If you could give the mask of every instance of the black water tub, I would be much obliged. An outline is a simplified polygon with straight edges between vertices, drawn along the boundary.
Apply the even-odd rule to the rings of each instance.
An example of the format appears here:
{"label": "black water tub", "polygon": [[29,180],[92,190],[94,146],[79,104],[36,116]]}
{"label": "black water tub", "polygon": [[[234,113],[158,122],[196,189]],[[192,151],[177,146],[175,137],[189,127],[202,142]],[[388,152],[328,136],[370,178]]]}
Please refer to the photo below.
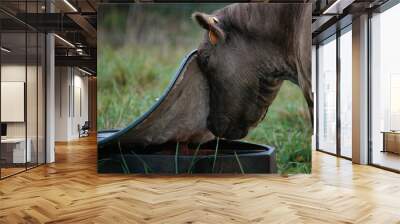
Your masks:
{"label": "black water tub", "polygon": [[[168,107],[175,106],[182,109],[186,104],[187,99],[183,98],[184,94],[192,93],[193,89],[185,88],[195,83],[204,90],[196,92],[205,94],[193,101],[200,103],[193,108],[202,108],[201,102],[206,103],[208,94],[203,91],[208,89],[207,82],[203,76],[197,64],[197,50],[193,50],[184,58],[169,86],[157,102],[146,112],[137,119],[121,130],[113,130],[98,132],[98,173],[155,173],[159,174],[206,173],[276,173],[275,152],[272,147],[237,141],[220,140],[217,148],[215,140],[203,144],[196,154],[197,145],[179,145],[173,142],[160,145],[152,145],[142,148],[137,142],[163,142],[158,138],[163,131],[168,132],[165,124],[178,120],[191,119],[189,112],[177,113],[173,109],[171,114],[165,115]],[[179,138],[179,131],[171,130],[173,134],[165,139]],[[198,135],[197,131],[195,130],[189,135]],[[165,117],[166,121],[160,118]]]}
{"label": "black water tub", "polygon": [[112,153],[101,152],[104,156],[98,160],[98,173],[132,173],[155,174],[187,174],[228,173],[232,174],[237,173],[243,173],[247,174],[256,173],[277,173],[275,154],[275,149],[269,146],[249,143],[241,141],[232,141],[219,139],[217,147],[217,141],[215,140],[203,144],[197,149],[198,145],[178,145],[172,142],[160,145],[153,145],[143,148],[131,146],[127,147],[121,146],[121,149],[102,149]]}

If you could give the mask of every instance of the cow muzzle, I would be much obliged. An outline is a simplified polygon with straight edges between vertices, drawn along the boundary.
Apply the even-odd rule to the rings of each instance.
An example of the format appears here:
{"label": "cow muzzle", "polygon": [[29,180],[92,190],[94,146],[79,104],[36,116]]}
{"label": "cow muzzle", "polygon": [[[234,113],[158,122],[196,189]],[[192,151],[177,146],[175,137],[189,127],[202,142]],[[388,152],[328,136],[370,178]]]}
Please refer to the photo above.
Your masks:
{"label": "cow muzzle", "polygon": [[227,139],[231,139],[232,140],[244,138],[247,135],[248,131],[246,128],[242,128],[238,127],[232,125],[232,122],[228,117],[224,116],[219,116],[217,117],[209,117],[208,121],[207,122],[208,128],[215,136]]}

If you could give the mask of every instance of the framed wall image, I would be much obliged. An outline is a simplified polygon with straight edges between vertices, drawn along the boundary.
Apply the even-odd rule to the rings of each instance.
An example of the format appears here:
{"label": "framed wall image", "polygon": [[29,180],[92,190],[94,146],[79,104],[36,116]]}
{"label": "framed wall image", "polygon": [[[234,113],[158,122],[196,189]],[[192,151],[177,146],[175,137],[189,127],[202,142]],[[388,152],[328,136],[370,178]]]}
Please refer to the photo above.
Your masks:
{"label": "framed wall image", "polygon": [[24,122],[25,106],[24,107],[25,97],[25,82],[1,82],[1,122]]}
{"label": "framed wall image", "polygon": [[313,103],[313,94],[311,88],[311,4],[252,3],[224,4],[206,3],[142,4],[103,4],[98,9],[98,89],[98,172],[103,173],[189,174],[208,173],[311,173],[311,146]]}

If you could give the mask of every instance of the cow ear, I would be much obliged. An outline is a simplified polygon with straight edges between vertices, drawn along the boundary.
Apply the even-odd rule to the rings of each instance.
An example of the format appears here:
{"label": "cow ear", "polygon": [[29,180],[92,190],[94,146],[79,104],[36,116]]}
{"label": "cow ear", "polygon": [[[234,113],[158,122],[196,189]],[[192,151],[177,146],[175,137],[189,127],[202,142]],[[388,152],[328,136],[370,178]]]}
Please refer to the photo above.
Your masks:
{"label": "cow ear", "polygon": [[198,24],[209,32],[208,34],[209,40],[213,45],[217,44],[219,42],[224,42],[225,40],[225,32],[220,28],[219,24],[219,20],[217,17],[206,14],[205,13],[195,12],[192,16],[193,18]]}

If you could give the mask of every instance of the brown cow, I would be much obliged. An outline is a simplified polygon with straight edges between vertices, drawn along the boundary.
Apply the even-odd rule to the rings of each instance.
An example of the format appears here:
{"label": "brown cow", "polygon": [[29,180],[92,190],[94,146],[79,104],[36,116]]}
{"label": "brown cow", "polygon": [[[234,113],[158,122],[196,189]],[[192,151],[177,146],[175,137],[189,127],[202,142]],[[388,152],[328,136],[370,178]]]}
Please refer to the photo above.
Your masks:
{"label": "brown cow", "polygon": [[210,109],[207,123],[209,128],[214,135],[230,139],[239,139],[246,136],[250,128],[255,126],[262,120],[271,104],[275,98],[284,80],[289,80],[300,86],[308,104],[311,118],[313,114],[313,98],[311,88],[311,4],[281,4],[248,3],[244,4],[233,4],[221,9],[210,15],[197,12],[192,15],[200,26],[207,30],[204,40],[198,48],[198,59],[199,67],[206,76],[210,87]]}
{"label": "brown cow", "polygon": [[105,134],[99,138],[99,150],[107,146],[118,149],[117,144],[129,148],[154,144],[161,144],[169,141],[184,142],[206,142],[218,136],[229,139],[239,139],[246,136],[250,128],[256,126],[263,118],[278,92],[284,80],[290,80],[301,87],[308,104],[311,117],[313,109],[313,101],[311,89],[311,4],[279,4],[249,3],[230,5],[210,15],[202,13],[194,13],[193,17],[207,32],[197,51],[190,54],[179,71],[178,75],[166,93],[151,110],[126,128],[116,133]]}

